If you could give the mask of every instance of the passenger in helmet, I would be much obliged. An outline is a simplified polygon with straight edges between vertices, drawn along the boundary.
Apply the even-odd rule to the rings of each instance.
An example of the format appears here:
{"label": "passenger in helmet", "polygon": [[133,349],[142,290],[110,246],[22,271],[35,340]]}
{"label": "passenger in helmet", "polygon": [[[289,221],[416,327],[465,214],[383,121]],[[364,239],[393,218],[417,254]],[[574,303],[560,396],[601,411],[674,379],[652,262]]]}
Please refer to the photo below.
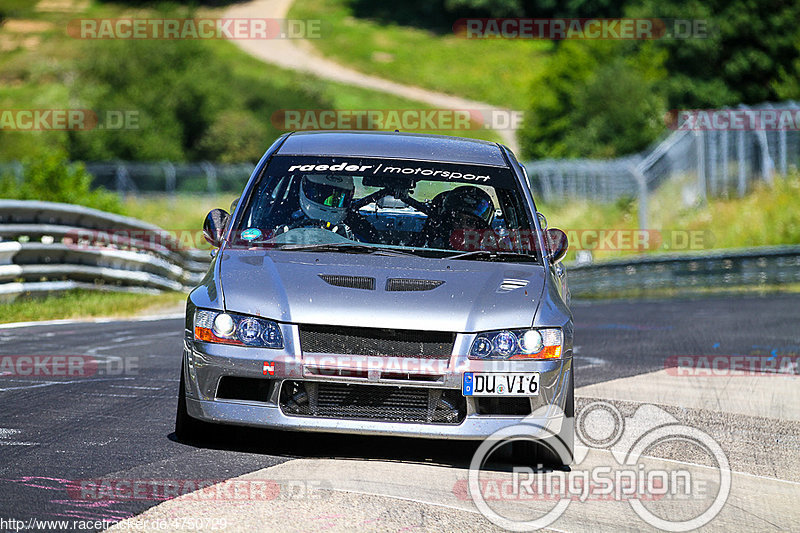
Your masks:
{"label": "passenger in helmet", "polygon": [[351,229],[344,222],[352,203],[355,188],[352,176],[316,175],[306,175],[301,179],[299,194],[300,209],[291,216],[292,223],[275,229],[277,235],[298,227],[318,227],[330,230],[348,238],[353,238]]}
{"label": "passenger in helmet", "polygon": [[492,200],[488,193],[475,186],[461,186],[436,196],[432,204],[433,210],[421,232],[424,246],[443,249],[464,249],[465,232],[475,231],[482,232],[490,229],[495,210]]}
{"label": "passenger in helmet", "polygon": [[489,194],[476,186],[461,186],[450,191],[445,198],[442,205],[442,214],[445,220],[451,223],[455,228],[464,229],[486,230],[490,227],[495,211],[495,207]]}

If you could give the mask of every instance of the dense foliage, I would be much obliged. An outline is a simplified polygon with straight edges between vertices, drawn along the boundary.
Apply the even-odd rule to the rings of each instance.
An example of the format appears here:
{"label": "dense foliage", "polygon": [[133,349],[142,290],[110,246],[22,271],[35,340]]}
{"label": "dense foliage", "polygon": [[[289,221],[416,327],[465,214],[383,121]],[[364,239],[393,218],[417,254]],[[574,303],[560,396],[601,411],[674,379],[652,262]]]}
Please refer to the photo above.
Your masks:
{"label": "dense foliage", "polygon": [[524,157],[602,157],[628,153],[645,147],[665,131],[663,116],[668,109],[707,108],[800,98],[800,3],[792,0],[566,0],[413,0],[399,5],[361,0],[349,1],[355,15],[384,22],[421,27],[443,34],[448,33],[457,19],[470,17],[595,18],[659,18],[669,23],[674,20],[702,20],[707,31],[688,38],[667,38],[648,41],[562,41],[531,88],[527,125],[521,135]]}
{"label": "dense foliage", "polygon": [[709,108],[800,98],[800,29],[795,22],[800,18],[800,3],[782,0],[750,1],[743,0],[681,1],[642,0],[628,3],[625,16],[708,21],[707,36],[628,42],[615,41],[609,54],[609,44],[601,41],[566,41],[561,43],[532,90],[528,119],[521,137],[524,155],[528,157],[601,157],[626,154],[643,148],[665,131],[663,117],[666,110]]}
{"label": "dense foliage", "polygon": [[301,86],[280,92],[269,79],[238,76],[232,65],[220,60],[203,41],[146,41],[107,41],[95,46],[78,65],[80,91],[86,107],[96,110],[101,118],[109,111],[135,111],[137,118],[136,129],[109,129],[93,131],[91,135],[79,131],[71,132],[69,149],[72,159],[101,160],[118,158],[132,160],[205,160],[235,162],[258,160],[272,140],[282,132],[273,128],[269,119],[275,109],[307,108],[310,103],[323,108],[327,105],[313,90]]}
{"label": "dense foliage", "polygon": [[109,212],[123,213],[124,209],[117,195],[100,189],[91,189],[92,177],[80,163],[69,163],[65,153],[55,150],[28,161],[24,162],[22,176],[16,176],[13,172],[0,176],[0,198],[11,199],[46,201],[68,203],[87,206]]}

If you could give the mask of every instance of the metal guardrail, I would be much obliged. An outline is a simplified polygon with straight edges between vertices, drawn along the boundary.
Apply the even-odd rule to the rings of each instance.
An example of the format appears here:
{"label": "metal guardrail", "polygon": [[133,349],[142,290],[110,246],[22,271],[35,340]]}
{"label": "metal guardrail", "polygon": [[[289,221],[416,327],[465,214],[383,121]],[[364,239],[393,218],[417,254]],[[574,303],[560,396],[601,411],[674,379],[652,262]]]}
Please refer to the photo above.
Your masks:
{"label": "metal guardrail", "polygon": [[572,296],[601,296],[606,293],[629,292],[643,292],[653,289],[684,289],[776,285],[800,282],[800,246],[783,246],[722,250],[706,252],[699,254],[692,253],[648,256],[633,258],[623,258],[590,265],[567,265],[568,282]]}
{"label": "metal guardrail", "polygon": [[[207,251],[185,248],[175,237],[158,227],[136,219],[75,205],[33,201],[0,200],[0,300],[10,299],[24,293],[46,293],[77,289],[136,292],[158,292],[164,290],[185,290],[198,284],[208,267],[211,258]],[[758,248],[624,258],[586,265],[568,265],[568,280],[572,296],[601,296],[605,293],[637,291],[644,292],[651,289],[749,286],[800,283],[800,245]],[[118,229],[123,236],[110,244],[97,237],[113,234]],[[136,236],[157,236],[155,240]]]}
{"label": "metal guardrail", "polygon": [[51,293],[79,288],[97,290],[135,292],[156,292],[166,290],[186,290],[198,284],[208,268],[210,257],[208,251],[187,248],[172,235],[157,226],[135,219],[76,205],[35,201],[0,200],[0,299],[7,300],[25,293]]}

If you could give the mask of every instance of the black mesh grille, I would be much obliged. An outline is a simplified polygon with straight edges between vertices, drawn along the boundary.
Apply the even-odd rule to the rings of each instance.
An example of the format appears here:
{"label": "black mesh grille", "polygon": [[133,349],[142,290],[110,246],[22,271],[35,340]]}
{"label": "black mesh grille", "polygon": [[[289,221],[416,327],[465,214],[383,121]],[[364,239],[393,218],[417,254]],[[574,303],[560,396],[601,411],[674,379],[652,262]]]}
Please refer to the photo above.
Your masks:
{"label": "black mesh grille", "polygon": [[332,285],[342,287],[360,289],[371,290],[375,290],[375,278],[359,276],[333,275],[319,275],[324,281]]}
{"label": "black mesh grille", "polygon": [[281,390],[280,407],[285,414],[292,416],[372,420],[392,422],[406,422],[440,424],[457,424],[464,420],[466,412],[466,402],[460,391],[447,389],[434,389],[314,382],[285,381]]}
{"label": "black mesh grille", "polygon": [[431,290],[443,284],[445,281],[437,280],[414,279],[396,278],[391,278],[387,280],[386,287],[386,291],[402,291],[406,292],[411,291],[424,291]]}
{"label": "black mesh grille", "polygon": [[329,326],[299,325],[301,348],[304,353],[317,353],[351,355],[409,357],[435,359],[449,359],[455,339],[455,334],[447,332],[439,332]]}

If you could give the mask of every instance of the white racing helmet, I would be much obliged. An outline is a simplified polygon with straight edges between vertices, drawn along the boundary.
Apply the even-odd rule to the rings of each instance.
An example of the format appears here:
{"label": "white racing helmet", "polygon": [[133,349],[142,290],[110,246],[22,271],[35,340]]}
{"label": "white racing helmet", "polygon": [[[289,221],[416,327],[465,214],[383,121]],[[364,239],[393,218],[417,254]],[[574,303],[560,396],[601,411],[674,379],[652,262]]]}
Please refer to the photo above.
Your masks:
{"label": "white racing helmet", "polygon": [[300,189],[300,205],[305,215],[312,219],[337,224],[341,223],[345,217],[352,201],[354,193],[354,185],[352,177],[348,176],[318,175],[307,175],[302,178]]}

